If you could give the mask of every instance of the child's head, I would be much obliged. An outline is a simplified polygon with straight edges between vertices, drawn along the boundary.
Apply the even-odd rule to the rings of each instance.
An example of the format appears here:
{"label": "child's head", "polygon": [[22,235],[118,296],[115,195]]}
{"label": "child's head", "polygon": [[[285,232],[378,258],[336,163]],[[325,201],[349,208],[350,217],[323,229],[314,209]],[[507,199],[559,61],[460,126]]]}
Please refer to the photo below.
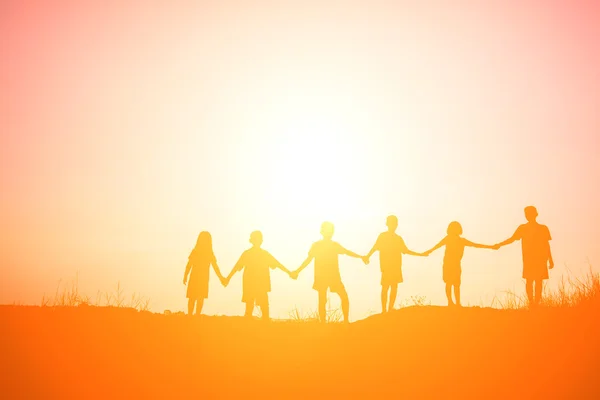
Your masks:
{"label": "child's head", "polygon": [[533,206],[529,206],[524,209],[524,210],[526,218],[529,222],[535,222],[537,218],[538,214],[537,209]]}
{"label": "child's head", "polygon": [[325,239],[331,239],[334,233],[334,225],[330,222],[323,222],[321,226],[321,232],[320,232]]}
{"label": "child's head", "polygon": [[386,221],[386,225],[390,231],[395,232],[398,226],[398,219],[395,215],[391,215],[387,217]]}
{"label": "child's head", "polygon": [[210,233],[206,231],[203,231],[199,234],[195,248],[200,251],[207,252],[212,252],[212,238]]}
{"label": "child's head", "polygon": [[454,236],[458,236],[462,235],[463,231],[462,227],[460,223],[456,221],[452,221],[449,225],[447,229],[447,234],[450,235]]}
{"label": "child's head", "polygon": [[261,232],[262,231],[253,231],[250,236],[250,243],[254,246],[259,247],[262,245],[263,241],[263,236]]}

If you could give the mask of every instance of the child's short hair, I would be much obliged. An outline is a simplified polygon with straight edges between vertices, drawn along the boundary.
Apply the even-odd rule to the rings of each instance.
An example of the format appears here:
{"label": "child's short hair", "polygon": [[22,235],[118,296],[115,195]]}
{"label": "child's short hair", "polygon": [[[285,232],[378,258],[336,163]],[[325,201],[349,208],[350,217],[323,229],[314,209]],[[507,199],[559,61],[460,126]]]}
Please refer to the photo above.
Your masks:
{"label": "child's short hair", "polygon": [[538,213],[536,207],[532,206],[526,206],[524,210],[525,214],[529,216],[536,217],[538,216]]}
{"label": "child's short hair", "polygon": [[456,221],[454,221],[450,223],[447,229],[447,234],[450,235],[462,235],[463,231],[462,227],[460,223]]}
{"label": "child's short hair", "polygon": [[323,222],[321,226],[321,234],[325,236],[332,235],[333,235],[334,230],[334,226],[332,222],[326,221],[327,222]]}
{"label": "child's short hair", "polygon": [[389,215],[386,219],[386,224],[388,227],[393,226],[397,226],[398,224],[398,220],[397,216],[393,215]]}
{"label": "child's short hair", "polygon": [[260,244],[262,243],[263,239],[263,237],[262,232],[257,230],[258,231],[253,231],[250,236],[250,243],[255,245]]}

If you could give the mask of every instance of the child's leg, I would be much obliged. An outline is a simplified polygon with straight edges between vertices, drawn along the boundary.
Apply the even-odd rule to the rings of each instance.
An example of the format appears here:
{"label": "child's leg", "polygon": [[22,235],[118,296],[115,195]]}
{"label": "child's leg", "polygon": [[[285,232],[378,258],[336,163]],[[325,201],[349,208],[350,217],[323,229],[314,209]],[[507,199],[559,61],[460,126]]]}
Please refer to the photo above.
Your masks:
{"label": "child's leg", "polygon": [[536,280],[535,283],[535,294],[534,301],[536,305],[539,305],[541,301],[542,297],[543,284],[543,280]]}
{"label": "child's leg", "polygon": [[261,311],[262,315],[262,319],[267,321],[270,320],[269,309],[269,304],[267,299],[266,301],[262,301],[260,305],[259,304]]}
{"label": "child's leg", "polygon": [[319,318],[320,322],[325,323],[326,321],[326,312],[327,294],[327,290],[320,290],[318,293],[318,306]]}
{"label": "child's leg", "polygon": [[451,294],[452,285],[447,283],[445,287],[445,291],[448,303],[449,306],[454,305],[454,303],[452,299],[452,292]]}
{"label": "child's leg", "polygon": [[526,292],[528,299],[530,305],[534,305],[533,288],[533,280],[526,279]]}
{"label": "child's leg", "polygon": [[389,285],[382,285],[381,296],[382,313],[385,313],[387,310],[387,303],[388,295]]}
{"label": "child's leg", "polygon": [[347,323],[349,322],[349,299],[347,293],[345,289],[343,289],[337,293],[339,294],[341,301],[341,305],[344,318],[344,322]]}
{"label": "child's leg", "polygon": [[203,307],[204,299],[197,299],[196,304],[196,315],[200,315],[202,311]]}
{"label": "child's leg", "polygon": [[397,295],[398,288],[398,284],[393,284],[392,286],[391,284],[391,289],[389,303],[388,311],[390,311],[394,309],[396,299]]}
{"label": "child's leg", "polygon": [[461,306],[461,297],[460,288],[460,284],[455,284],[454,287],[454,294],[456,305]]}
{"label": "child's leg", "polygon": [[196,299],[190,298],[188,300],[188,315],[192,315],[194,310],[194,306],[196,301]]}
{"label": "child's leg", "polygon": [[252,317],[253,312],[254,308],[254,301],[249,301],[247,302],[246,303],[245,314],[244,316],[248,318]]}

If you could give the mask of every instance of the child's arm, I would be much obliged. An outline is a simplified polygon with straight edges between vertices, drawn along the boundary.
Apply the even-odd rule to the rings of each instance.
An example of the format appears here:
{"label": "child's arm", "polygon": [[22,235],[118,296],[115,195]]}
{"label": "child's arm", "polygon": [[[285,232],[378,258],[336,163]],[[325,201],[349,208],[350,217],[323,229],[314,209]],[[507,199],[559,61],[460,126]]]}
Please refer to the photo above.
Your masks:
{"label": "child's arm", "polygon": [[407,248],[406,244],[402,238],[401,239],[401,250],[403,254],[406,254],[414,256],[426,256],[426,254],[425,253],[421,253],[415,252]]}
{"label": "child's arm", "polygon": [[362,256],[358,255],[358,254],[351,251],[342,247],[340,253],[354,258],[363,258]]}
{"label": "child's arm", "polygon": [[426,256],[430,254],[434,251],[445,245],[445,243],[446,237],[439,242],[439,243],[429,250],[423,253]]}
{"label": "child's arm", "polygon": [[548,248],[547,249],[548,255],[549,269],[553,269],[554,267],[554,263],[551,251],[550,244],[548,241],[547,244]]}
{"label": "child's arm", "polygon": [[315,257],[311,254],[309,254],[309,255],[301,265],[299,268],[292,272],[291,272],[290,276],[294,279],[296,279],[301,271],[307,267],[314,258]]}
{"label": "child's arm", "polygon": [[406,248],[404,252],[406,254],[416,256],[424,256],[426,255],[426,251],[425,253],[421,253],[415,252],[407,248]]}
{"label": "child's arm", "polygon": [[230,281],[231,279],[237,272],[242,270],[244,266],[243,255],[242,253],[242,255],[238,261],[232,269],[229,274],[225,279],[225,285],[227,285]]}
{"label": "child's arm", "polygon": [[364,260],[365,264],[368,264],[370,260],[370,258],[377,250],[378,252],[379,244],[379,238],[375,243],[371,249],[368,254],[363,257],[363,262]]}
{"label": "child's arm", "polygon": [[292,272],[289,270],[284,266],[276,259],[272,256],[272,268],[278,268],[284,272],[291,276]]}
{"label": "child's arm", "polygon": [[222,274],[215,258],[213,258],[213,260],[211,263],[215,272],[217,276],[223,285],[225,283],[225,279]]}
{"label": "child's arm", "polygon": [[466,239],[464,239],[465,246],[474,247],[474,248],[491,249],[497,250],[498,249],[497,245],[485,245],[472,242]]}
{"label": "child's arm", "polygon": [[521,231],[520,227],[519,227],[510,238],[509,238],[504,241],[499,243],[492,247],[496,248],[494,249],[499,249],[499,248],[509,244],[514,243],[513,242],[521,239]]}
{"label": "child's arm", "polygon": [[185,269],[183,281],[183,284],[186,285],[187,283],[188,276],[191,270],[192,265],[190,261],[188,261],[188,262]]}

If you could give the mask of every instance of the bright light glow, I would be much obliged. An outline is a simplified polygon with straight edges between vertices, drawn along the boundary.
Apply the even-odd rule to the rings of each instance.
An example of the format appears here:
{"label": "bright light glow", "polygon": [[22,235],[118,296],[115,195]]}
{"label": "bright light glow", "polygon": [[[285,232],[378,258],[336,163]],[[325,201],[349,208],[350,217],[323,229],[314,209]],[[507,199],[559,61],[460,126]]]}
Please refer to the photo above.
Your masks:
{"label": "bright light glow", "polygon": [[[28,2],[15,2],[0,18],[1,47],[0,92],[8,100],[0,102],[0,303],[38,303],[43,293],[54,293],[58,282],[78,275],[82,292],[111,291],[119,280],[126,290],[151,297],[154,311],[185,309],[185,287],[180,283],[188,255],[200,230],[211,231],[218,260],[226,274],[247,247],[250,231],[262,229],[265,248],[292,269],[302,262],[324,219],[336,224],[335,239],[350,249],[365,254],[384,228],[387,214],[399,216],[399,232],[412,250],[422,251],[441,239],[450,220],[460,220],[467,239],[490,244],[506,238],[523,221],[522,208],[533,203],[552,232],[556,265],[567,263],[574,272],[585,271],[587,256],[596,270],[600,264],[598,229],[599,212],[598,103],[600,61],[598,7],[479,2],[467,14],[450,2],[379,2],[305,2],[195,2],[189,5],[88,2],[31,6]],[[467,250],[463,261],[463,303],[486,304],[505,290],[523,290],[519,250],[517,245],[499,251]],[[407,257],[398,302],[422,295],[436,305],[445,303],[439,254],[426,258]],[[342,275],[351,299],[351,320],[379,309],[379,274],[376,262],[365,268],[358,260],[342,259]],[[310,269],[296,281],[273,272],[272,316],[286,318],[291,308],[316,309]],[[224,288],[212,277],[205,313],[234,315],[242,313],[240,280]],[[563,270],[557,268],[549,284],[556,284]]]}

